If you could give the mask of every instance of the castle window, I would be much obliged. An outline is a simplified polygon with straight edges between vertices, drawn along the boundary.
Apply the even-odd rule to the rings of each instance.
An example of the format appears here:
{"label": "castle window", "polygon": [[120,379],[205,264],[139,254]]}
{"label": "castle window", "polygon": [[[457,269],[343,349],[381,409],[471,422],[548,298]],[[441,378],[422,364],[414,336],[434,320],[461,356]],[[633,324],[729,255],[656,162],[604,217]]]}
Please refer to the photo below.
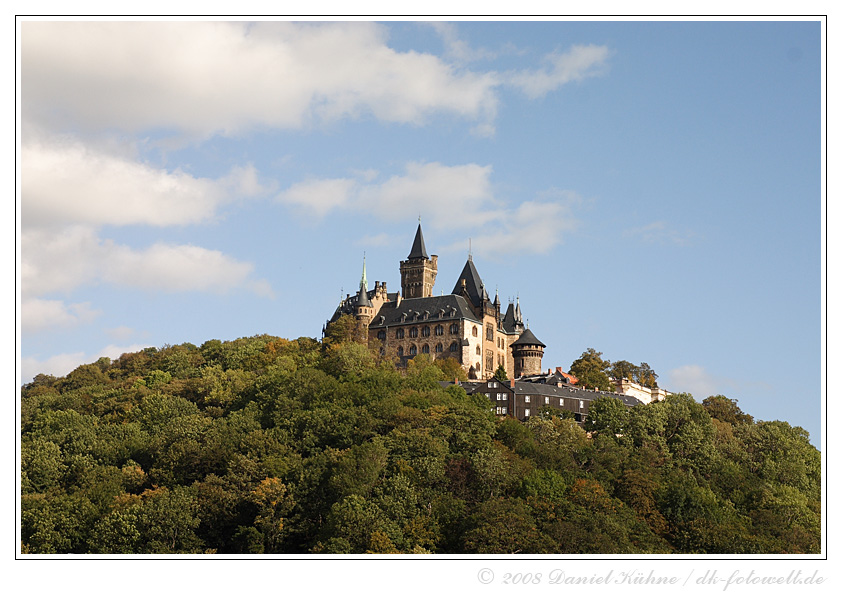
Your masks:
{"label": "castle window", "polygon": [[397,350],[397,353],[398,357],[403,357],[404,355],[404,348],[401,346],[399,346]]}
{"label": "castle window", "polygon": [[475,368],[478,373],[481,369],[481,363],[479,362],[477,362]]}
{"label": "castle window", "polygon": [[507,413],[507,408],[505,407],[499,407],[499,405],[496,409],[497,416],[498,415],[506,415]]}
{"label": "castle window", "polygon": [[437,325],[435,328],[435,335],[438,336],[442,336],[444,333],[444,327],[441,325]]}
{"label": "castle window", "polygon": [[497,382],[491,382],[490,384],[489,382],[489,387],[492,388],[497,388]]}
{"label": "castle window", "polygon": [[481,349],[478,345],[476,348],[476,353],[477,355],[481,355]]}
{"label": "castle window", "polygon": [[377,334],[377,338],[381,340],[385,340],[386,338],[386,331],[384,330],[379,330]]}
{"label": "castle window", "polygon": [[559,401],[559,406],[563,406],[564,404],[563,398],[560,398]]}
{"label": "castle window", "polygon": [[524,402],[526,403],[530,403],[530,395],[529,397],[528,395],[524,397]]}
{"label": "castle window", "polygon": [[418,336],[418,329],[417,327],[414,327],[410,328],[409,334],[411,338],[417,338]]}
{"label": "castle window", "polygon": [[489,322],[486,326],[486,340],[491,341],[495,340],[494,339],[494,334],[493,325]]}
{"label": "castle window", "polygon": [[410,356],[413,356],[417,354],[417,348],[414,344],[410,346],[409,353]]}
{"label": "castle window", "polygon": [[456,323],[450,325],[450,334],[457,334],[458,332],[458,324],[454,324]]}
{"label": "castle window", "polygon": [[442,353],[443,351],[443,345],[440,343],[438,343],[435,348],[435,352],[438,353]]}
{"label": "castle window", "polygon": [[472,333],[474,337],[477,337],[478,335],[478,328],[475,326],[473,326]]}
{"label": "castle window", "polygon": [[430,352],[430,350],[429,345],[426,344],[422,346],[422,353],[429,354]]}
{"label": "castle window", "polygon": [[525,412],[525,417],[529,417],[530,415],[530,409],[525,409],[524,414]]}
{"label": "castle window", "polygon": [[457,342],[452,342],[449,348],[450,352],[455,352],[458,350],[458,346]]}
{"label": "castle window", "polygon": [[584,408],[584,402],[585,401],[581,400],[578,402],[580,403],[579,407],[582,408]]}
{"label": "castle window", "polygon": [[422,336],[427,337],[429,337],[431,332],[429,326],[424,326],[422,329]]}
{"label": "castle window", "polygon": [[395,334],[395,338],[398,339],[403,339],[405,335],[405,333],[404,329],[400,328],[396,330]]}
{"label": "castle window", "polygon": [[549,397],[545,397],[545,404],[548,405],[550,404],[550,399]]}

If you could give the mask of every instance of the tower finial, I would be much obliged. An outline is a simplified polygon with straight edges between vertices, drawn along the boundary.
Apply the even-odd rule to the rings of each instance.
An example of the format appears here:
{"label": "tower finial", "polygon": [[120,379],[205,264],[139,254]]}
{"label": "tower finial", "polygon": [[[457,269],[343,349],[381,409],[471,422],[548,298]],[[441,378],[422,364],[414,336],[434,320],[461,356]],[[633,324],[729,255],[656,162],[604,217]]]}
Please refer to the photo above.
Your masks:
{"label": "tower finial", "polygon": [[364,251],[364,255],[362,275],[360,283],[360,289],[367,292],[367,285],[366,262],[366,257]]}
{"label": "tower finial", "polygon": [[471,244],[472,238],[469,237],[469,243],[468,260],[472,260],[472,246]]}

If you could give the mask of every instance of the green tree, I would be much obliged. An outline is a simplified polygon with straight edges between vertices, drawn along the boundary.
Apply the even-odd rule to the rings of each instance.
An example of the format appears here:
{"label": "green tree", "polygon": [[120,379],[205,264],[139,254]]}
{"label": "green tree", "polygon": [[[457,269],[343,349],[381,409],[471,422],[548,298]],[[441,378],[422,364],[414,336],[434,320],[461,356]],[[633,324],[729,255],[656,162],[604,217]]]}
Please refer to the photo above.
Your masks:
{"label": "green tree", "polygon": [[606,433],[611,436],[622,435],[625,433],[629,420],[629,409],[621,400],[611,397],[603,396],[592,401],[588,409],[588,414],[584,426],[584,430],[592,432],[601,432]]}
{"label": "green tree", "polygon": [[635,380],[638,375],[638,367],[635,365],[625,360],[614,361],[611,366],[610,371],[610,375],[614,378],[619,380],[622,379]]}
{"label": "green tree", "polygon": [[508,377],[504,366],[501,363],[497,368],[494,374],[494,378],[500,382],[504,382],[508,381]]}
{"label": "green tree", "polygon": [[610,368],[610,361],[602,359],[602,353],[596,351],[592,348],[588,348],[580,357],[571,364],[570,369],[570,373],[579,379],[579,384],[586,388],[597,389],[605,391],[610,391],[614,389],[607,372]]}
{"label": "green tree", "polygon": [[634,380],[639,384],[645,387],[653,389],[658,388],[657,380],[658,376],[647,363],[643,362],[636,369],[636,374]]}
{"label": "green tree", "polygon": [[751,424],[753,421],[753,416],[744,413],[738,406],[736,399],[732,400],[722,395],[709,396],[703,400],[702,404],[711,417],[730,424]]}

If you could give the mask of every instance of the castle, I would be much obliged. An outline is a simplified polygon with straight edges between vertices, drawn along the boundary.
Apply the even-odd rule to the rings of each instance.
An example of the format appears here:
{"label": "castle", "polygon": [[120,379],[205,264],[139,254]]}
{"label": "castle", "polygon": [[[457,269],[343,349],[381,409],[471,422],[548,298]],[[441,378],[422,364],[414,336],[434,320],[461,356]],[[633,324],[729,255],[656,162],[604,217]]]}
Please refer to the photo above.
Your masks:
{"label": "castle", "polygon": [[[576,379],[559,368],[544,371],[542,367],[544,345],[524,323],[519,301],[509,303],[504,315],[498,295],[491,300],[470,255],[451,293],[434,297],[433,290],[437,274],[437,255],[428,255],[420,222],[407,260],[400,262],[401,292],[389,293],[385,282],[375,281],[374,289],[369,290],[364,259],[362,276],[357,294],[349,294],[342,300],[328,323],[336,322],[343,315],[353,316],[361,336],[384,357],[394,357],[400,367],[419,354],[427,354],[434,359],[455,357],[470,379],[460,384],[468,394],[483,394],[490,400],[497,415],[515,417],[524,421],[543,408],[568,413],[580,424],[586,420],[590,404],[600,397],[616,398],[629,407],[662,399],[670,393],[661,389],[649,389],[625,379],[615,380],[615,393],[579,388]],[[501,365],[510,381],[500,382],[494,374]]]}
{"label": "castle", "polygon": [[375,281],[374,288],[369,291],[364,260],[362,278],[357,293],[342,300],[328,323],[334,322],[342,315],[353,316],[370,346],[377,346],[381,356],[395,357],[400,366],[419,354],[428,354],[432,358],[456,358],[470,379],[488,380],[501,365],[509,378],[541,374],[544,345],[524,324],[519,302],[509,304],[503,315],[498,294],[491,300],[470,255],[451,293],[434,297],[433,290],[437,273],[437,255],[428,255],[420,223],[407,259],[400,262],[401,292],[389,293],[385,282]]}

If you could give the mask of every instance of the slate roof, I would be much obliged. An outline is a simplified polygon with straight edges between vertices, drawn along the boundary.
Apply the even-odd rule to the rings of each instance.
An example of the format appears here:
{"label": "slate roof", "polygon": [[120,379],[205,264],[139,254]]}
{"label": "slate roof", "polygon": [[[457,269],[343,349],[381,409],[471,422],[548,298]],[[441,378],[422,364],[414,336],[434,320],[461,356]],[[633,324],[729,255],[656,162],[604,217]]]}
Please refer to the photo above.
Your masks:
{"label": "slate roof", "polygon": [[445,323],[449,321],[453,322],[463,319],[479,322],[466,300],[460,295],[445,295],[428,297],[402,299],[399,305],[394,301],[387,302],[380,309],[370,324],[368,328],[383,328],[389,326],[417,324],[423,322],[434,323],[439,321]]}
{"label": "slate roof", "polygon": [[361,287],[358,293],[357,300],[357,305],[360,306],[373,307],[372,303],[368,296],[368,292]]}
{"label": "slate roof", "polygon": [[[347,298],[343,299],[328,322],[335,322],[341,315],[345,314],[354,315],[360,296],[359,292]],[[367,305],[370,307],[372,306],[370,299],[374,296],[375,290],[373,289],[365,292],[365,300],[362,305]],[[392,300],[396,300],[398,295],[396,291],[395,293],[387,293],[387,299]],[[368,305],[364,302],[368,299]]]}
{"label": "slate roof", "polygon": [[517,312],[513,303],[509,303],[508,307],[502,320],[502,327],[507,333],[512,334],[516,332],[518,328],[522,328],[523,324],[522,320],[519,315],[519,306]]}
{"label": "slate roof", "polygon": [[528,395],[551,396],[591,401],[601,397],[610,397],[618,399],[628,406],[635,406],[641,404],[641,401],[631,396],[611,392],[595,391],[574,388],[569,386],[564,386],[560,387],[541,383],[515,381],[515,393],[521,395]]}
{"label": "slate roof", "polygon": [[419,223],[412,247],[411,251],[407,259],[414,259],[421,258],[429,260],[429,257],[427,253],[422,232],[420,223]]}
{"label": "slate roof", "polygon": [[[632,407],[643,403],[634,397],[618,393],[586,390],[568,386],[556,387],[558,386],[515,380],[514,393],[518,395],[543,396],[550,396],[591,401],[601,397],[610,397],[619,399],[626,405]],[[486,391],[487,381],[468,381],[459,383],[468,395],[480,391]],[[452,382],[443,381],[439,384],[444,387],[452,385]],[[512,390],[508,383],[503,383],[506,390]]]}
{"label": "slate roof", "polygon": [[515,342],[510,345],[538,345],[542,347],[546,347],[547,346],[537,339],[530,329],[526,329]]}
{"label": "slate roof", "polygon": [[484,299],[489,299],[477,270],[473,263],[472,258],[469,257],[451,293],[458,295],[462,295],[461,283],[463,279],[466,281],[466,287],[468,295],[475,306],[480,306]]}

